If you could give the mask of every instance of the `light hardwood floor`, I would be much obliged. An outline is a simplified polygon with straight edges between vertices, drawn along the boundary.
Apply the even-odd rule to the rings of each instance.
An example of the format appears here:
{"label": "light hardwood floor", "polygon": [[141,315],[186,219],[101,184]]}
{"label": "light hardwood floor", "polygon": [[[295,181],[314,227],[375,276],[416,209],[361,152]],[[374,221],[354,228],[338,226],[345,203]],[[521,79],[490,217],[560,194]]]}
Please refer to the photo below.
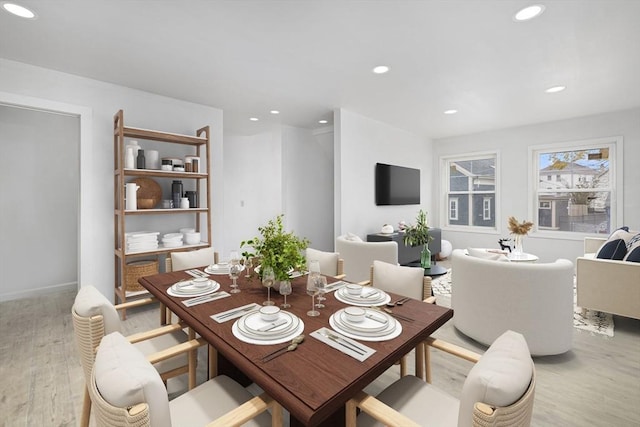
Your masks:
{"label": "light hardwood floor", "polygon": [[[58,294],[0,303],[0,418],[4,426],[77,426],[81,410],[83,387],[83,376],[76,353],[70,310],[75,296],[74,292],[64,292]],[[622,427],[640,426],[640,321],[615,316],[615,336],[611,338],[574,330],[574,350],[562,355],[535,358],[538,376],[533,422],[533,426],[611,426]],[[433,351],[434,384],[458,397],[470,364]],[[128,318],[123,324],[124,333],[128,334],[157,327],[158,318],[157,306],[149,306],[128,312]],[[449,322],[434,335],[481,352],[486,348],[459,334]],[[394,366],[365,390],[374,394],[398,378],[399,370]],[[185,388],[185,381],[173,379],[169,386],[173,396]],[[200,363],[199,381],[204,381],[204,363]],[[200,351],[200,360],[204,362],[204,351]]]}

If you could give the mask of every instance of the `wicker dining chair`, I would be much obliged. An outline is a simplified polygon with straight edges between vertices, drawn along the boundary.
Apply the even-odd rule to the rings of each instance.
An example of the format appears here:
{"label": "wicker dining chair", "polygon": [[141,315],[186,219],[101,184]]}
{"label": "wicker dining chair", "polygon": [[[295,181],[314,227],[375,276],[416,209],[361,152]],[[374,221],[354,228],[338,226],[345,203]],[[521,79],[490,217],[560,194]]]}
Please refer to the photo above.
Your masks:
{"label": "wicker dining chair", "polygon": [[[115,332],[104,337],[97,351],[96,358],[89,385],[89,393],[94,405],[95,418],[97,427],[132,426],[138,427],[203,426],[282,426],[282,407],[264,393],[255,397],[239,384],[226,376],[218,376],[183,394],[170,401],[159,374],[136,348],[132,345],[119,333]],[[266,411],[271,409],[271,417]]]}
{"label": "wicker dining chair", "polygon": [[[148,303],[148,301],[136,300],[115,306],[110,303],[95,287],[87,285],[80,289],[75,299],[72,311],[75,338],[79,352],[81,365],[85,376],[85,383],[88,388],[95,359],[95,351],[104,336],[112,332],[119,332],[122,328],[117,310],[127,308],[134,308]],[[185,373],[189,374],[189,388],[195,387],[197,358],[197,347],[205,342],[194,340],[195,334],[190,330],[188,334],[183,331],[184,326],[178,323],[131,335],[127,337],[130,342],[135,343],[136,347],[147,356],[148,360],[153,363],[164,381]],[[85,427],[89,425],[91,402],[86,387],[80,426]]]}
{"label": "wicker dining chair", "polygon": [[[434,386],[413,376],[402,377],[375,397],[361,391],[346,404],[346,427],[368,427],[384,425],[402,427],[434,426],[445,427],[482,427],[495,426],[530,427],[533,408],[536,380],[535,368],[524,335],[511,331],[505,331],[482,356],[455,345],[431,338],[427,341],[427,345],[476,363],[467,376],[459,400]],[[358,407],[362,412],[357,416]]]}
{"label": "wicker dining chair", "polygon": [[[422,300],[427,303],[435,303],[435,299],[432,295],[431,284],[431,276],[424,276],[424,270],[419,267],[410,267],[400,266],[376,260],[371,267],[370,272],[370,280],[361,282],[360,284],[373,286],[384,291],[391,292],[415,299]],[[415,348],[415,374],[420,378],[425,379],[424,365],[425,353],[424,346],[421,344]],[[407,375],[407,355],[400,360],[400,375],[403,376]]]}

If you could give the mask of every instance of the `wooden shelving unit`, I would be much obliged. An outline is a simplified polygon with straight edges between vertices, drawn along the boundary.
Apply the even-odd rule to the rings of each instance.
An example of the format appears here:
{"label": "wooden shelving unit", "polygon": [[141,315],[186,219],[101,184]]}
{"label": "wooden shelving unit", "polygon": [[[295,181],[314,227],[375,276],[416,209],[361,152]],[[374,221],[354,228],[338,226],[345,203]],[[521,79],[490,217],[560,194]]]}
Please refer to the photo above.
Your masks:
{"label": "wooden shelving unit", "polygon": [[[115,279],[115,303],[124,302],[128,299],[123,284],[127,262],[165,255],[178,251],[187,251],[211,246],[211,208],[210,163],[208,158],[210,154],[210,131],[209,126],[198,129],[194,136],[124,126],[124,112],[120,109],[114,116],[114,231]],[[202,232],[202,226],[206,225],[206,234],[202,236],[202,243],[195,245],[185,245],[178,247],[164,248],[161,243],[157,249],[126,254],[125,232],[144,230],[127,230],[127,217],[145,217],[149,215],[177,216],[195,215],[196,231]],[[200,207],[188,209],[149,209],[125,210],[125,184],[130,180],[140,177],[167,179],[194,180]],[[206,168],[197,172],[179,172],[145,169],[124,169],[125,137],[143,141],[154,141],[169,144],[179,144],[188,147],[189,155],[195,155],[201,158],[200,165]]]}

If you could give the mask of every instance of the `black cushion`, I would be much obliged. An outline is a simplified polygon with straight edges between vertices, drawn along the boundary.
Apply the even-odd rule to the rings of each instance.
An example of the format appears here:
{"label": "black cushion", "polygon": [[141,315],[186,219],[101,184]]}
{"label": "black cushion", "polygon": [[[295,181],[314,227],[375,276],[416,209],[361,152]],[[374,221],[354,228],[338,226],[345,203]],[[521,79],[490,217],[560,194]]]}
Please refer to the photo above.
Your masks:
{"label": "black cushion", "polygon": [[629,240],[627,244],[627,253],[623,260],[631,262],[640,262],[640,233],[639,233]]}
{"label": "black cushion", "polygon": [[633,236],[633,234],[628,232],[628,227],[624,227],[613,232],[605,244],[601,246],[596,255],[596,258],[602,259],[619,260],[623,260],[627,253],[627,243]]}

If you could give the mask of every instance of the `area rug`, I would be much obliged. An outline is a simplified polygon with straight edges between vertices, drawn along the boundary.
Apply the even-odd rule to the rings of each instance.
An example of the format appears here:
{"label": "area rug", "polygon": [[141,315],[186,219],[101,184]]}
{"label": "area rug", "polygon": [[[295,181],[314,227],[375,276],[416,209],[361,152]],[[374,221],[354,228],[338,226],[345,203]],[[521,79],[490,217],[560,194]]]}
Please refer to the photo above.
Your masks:
{"label": "area rug", "polygon": [[[575,277],[574,279],[574,309],[573,324],[576,329],[587,331],[593,334],[600,334],[610,337],[614,337],[614,326],[612,314],[591,310],[587,310],[585,315],[582,314],[582,309],[576,305],[576,296]],[[438,296],[442,296],[449,300],[451,296],[451,268],[445,275],[434,277],[432,281],[432,287],[434,295]]]}

